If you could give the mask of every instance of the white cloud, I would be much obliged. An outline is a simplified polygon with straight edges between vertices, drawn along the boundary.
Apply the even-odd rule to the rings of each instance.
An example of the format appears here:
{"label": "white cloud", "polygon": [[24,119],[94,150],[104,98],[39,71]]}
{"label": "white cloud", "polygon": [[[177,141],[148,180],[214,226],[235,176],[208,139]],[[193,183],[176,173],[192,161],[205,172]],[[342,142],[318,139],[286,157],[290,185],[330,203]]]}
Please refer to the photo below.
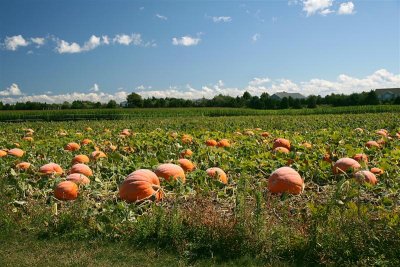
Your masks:
{"label": "white cloud", "polygon": [[92,35],[88,41],[84,43],[83,48],[82,46],[82,51],[88,51],[92,50],[96,48],[101,44],[100,39],[101,38],[94,35]]}
{"label": "white cloud", "polygon": [[253,38],[251,38],[253,43],[257,42],[260,38],[262,36],[258,33],[256,33],[251,37]]}
{"label": "white cloud", "polygon": [[307,14],[307,16],[310,16],[315,14],[318,13],[325,15],[330,14],[327,12],[330,12],[329,7],[331,7],[333,3],[333,0],[303,0],[303,12],[304,10]]}
{"label": "white cloud", "polygon": [[116,43],[123,45],[129,45],[132,43],[137,46],[142,44],[143,40],[142,42],[141,34],[135,33],[130,35],[124,34],[118,34],[113,38],[113,42]]}
{"label": "white cloud", "polygon": [[109,37],[107,35],[103,35],[105,36],[102,36],[102,43],[106,45],[109,45],[110,43]]}
{"label": "white cloud", "polygon": [[328,8],[329,9],[325,9],[321,11],[320,10],[320,14],[323,16],[326,16],[332,13],[334,13],[334,11]]}
{"label": "white cloud", "polygon": [[347,15],[354,14],[354,4],[352,2],[348,2],[346,3],[341,3],[339,8],[338,13],[340,15]]}
{"label": "white cloud", "polygon": [[18,96],[22,94],[20,89],[19,88],[17,84],[13,83],[11,86],[2,91],[0,91],[0,96]]}
{"label": "white cloud", "polygon": [[44,45],[45,41],[45,38],[37,37],[35,38],[31,38],[31,41],[37,45],[36,47],[38,48],[43,45]]}
{"label": "white cloud", "polygon": [[90,91],[97,92],[100,90],[98,84],[96,83],[93,85],[94,86],[90,88]]}
{"label": "white cloud", "polygon": [[56,51],[61,54],[66,53],[78,53],[82,52],[80,45],[74,42],[70,43],[67,42],[63,40],[59,40],[57,43]]}
{"label": "white cloud", "polygon": [[216,16],[212,17],[213,22],[217,23],[222,22],[231,22],[232,20],[233,19],[229,16],[223,16],[215,17]]}
{"label": "white cloud", "polygon": [[160,19],[163,20],[167,20],[169,19],[165,16],[161,15],[157,13],[155,16]]}
{"label": "white cloud", "polygon": [[[344,74],[339,75],[336,80],[331,81],[317,78],[312,79],[308,81],[296,82],[286,79],[278,79],[272,80],[268,78],[255,78],[248,82],[248,85],[242,88],[226,86],[224,82],[220,80],[213,84],[204,85],[197,88],[187,84],[184,86],[170,86],[163,90],[153,90],[151,86],[139,85],[135,91],[143,97],[175,97],[187,99],[211,98],[220,94],[236,97],[242,95],[246,90],[252,95],[260,95],[265,92],[271,95],[277,92],[285,91],[293,93],[296,92],[305,95],[315,94],[325,95],[333,93],[337,93],[350,94],[354,92],[370,91],[371,89],[400,87],[400,74],[393,74],[385,69],[381,69],[365,77],[361,78],[354,77]],[[125,90],[120,88],[114,93],[93,92],[87,93],[81,93],[77,92],[54,95],[49,95],[50,93],[39,95],[23,95],[17,84],[13,84],[8,88],[0,93],[2,102],[7,103],[24,102],[29,101],[36,102],[59,103],[66,101],[85,100],[105,103],[113,99],[119,102],[125,101],[129,93]]]}
{"label": "white cloud", "polygon": [[188,36],[184,36],[180,38],[172,38],[172,43],[173,45],[190,46],[194,46],[198,44],[201,40],[200,38],[195,38]]}
{"label": "white cloud", "polygon": [[17,36],[8,37],[8,35],[5,39],[4,43],[5,47],[7,50],[16,51],[20,46],[24,47],[29,45],[29,42],[22,37],[22,35],[15,35]]}

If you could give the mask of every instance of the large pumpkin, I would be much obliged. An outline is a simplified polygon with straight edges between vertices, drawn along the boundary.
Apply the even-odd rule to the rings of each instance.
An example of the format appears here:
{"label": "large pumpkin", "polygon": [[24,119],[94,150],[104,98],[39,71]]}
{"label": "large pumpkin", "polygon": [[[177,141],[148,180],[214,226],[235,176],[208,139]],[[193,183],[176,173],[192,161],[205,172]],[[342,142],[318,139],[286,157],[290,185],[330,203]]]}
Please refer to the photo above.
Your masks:
{"label": "large pumpkin", "polygon": [[82,163],[89,163],[90,160],[88,159],[90,158],[85,155],[77,155],[73,158],[72,162],[73,164]]}
{"label": "large pumpkin", "polygon": [[303,192],[304,188],[304,182],[299,173],[293,169],[289,167],[281,167],[273,172],[270,176],[268,180],[268,188],[270,192],[275,193],[284,193],[299,194]]}
{"label": "large pumpkin", "polygon": [[351,158],[342,158],[335,162],[335,163],[333,167],[333,173],[335,174],[339,174],[343,172],[345,172],[350,169],[353,169],[353,171],[357,170],[361,168],[361,165],[355,160]]}
{"label": "large pumpkin", "polygon": [[55,187],[54,191],[54,195],[57,199],[62,200],[73,200],[77,198],[78,194],[78,185],[71,181],[62,181]]}
{"label": "large pumpkin", "polygon": [[360,183],[364,182],[369,183],[373,185],[375,185],[377,183],[377,179],[374,173],[371,172],[366,170],[361,170],[363,171],[358,171],[355,175],[356,180],[360,182]]}
{"label": "large pumpkin", "polygon": [[63,169],[57,164],[55,163],[49,163],[40,167],[39,171],[40,173],[48,175],[55,174],[61,175],[63,173]]}
{"label": "large pumpkin", "polygon": [[388,135],[388,131],[384,129],[379,129],[381,130],[377,130],[376,133],[376,134],[380,135],[384,137],[387,137]]}
{"label": "large pumpkin", "polygon": [[139,201],[146,199],[153,198],[154,200],[158,200],[162,199],[163,195],[160,189],[160,183],[158,178],[156,174],[150,170],[144,169],[140,169],[128,175],[122,183],[119,188],[119,194],[120,198],[128,202],[132,202]]}
{"label": "large pumpkin", "polygon": [[84,164],[79,163],[74,165],[73,165],[69,173],[71,174],[74,173],[78,173],[83,174],[88,177],[93,175],[93,174],[92,170],[88,166]]}
{"label": "large pumpkin", "polygon": [[80,145],[74,142],[70,142],[72,143],[68,143],[64,148],[65,150],[70,151],[75,151],[80,149]]}
{"label": "large pumpkin", "polygon": [[185,172],[190,172],[194,170],[195,168],[195,166],[190,160],[182,158],[178,160],[179,164]]}
{"label": "large pumpkin", "polygon": [[290,146],[290,141],[286,139],[282,138],[278,138],[274,140],[273,149],[277,148],[278,147],[283,147],[289,150],[290,150],[291,144]]}
{"label": "large pumpkin", "polygon": [[165,163],[167,164],[162,164],[158,166],[155,170],[155,174],[160,177],[162,177],[168,181],[169,181],[171,177],[173,179],[175,180],[179,179],[183,182],[185,182],[185,175],[184,171],[180,166],[170,163]]}
{"label": "large pumpkin", "polygon": [[213,167],[208,169],[207,168],[206,172],[209,177],[216,178],[220,180],[223,184],[227,184],[228,182],[227,176],[225,172],[221,169],[217,167]]}
{"label": "large pumpkin", "polygon": [[78,173],[73,173],[69,175],[66,178],[67,181],[71,181],[79,185],[80,184],[81,184],[85,185],[90,183],[90,179],[86,176],[84,174]]}
{"label": "large pumpkin", "polygon": [[21,157],[23,156],[25,152],[22,150],[18,148],[14,148],[8,151],[8,155],[14,156],[17,157]]}

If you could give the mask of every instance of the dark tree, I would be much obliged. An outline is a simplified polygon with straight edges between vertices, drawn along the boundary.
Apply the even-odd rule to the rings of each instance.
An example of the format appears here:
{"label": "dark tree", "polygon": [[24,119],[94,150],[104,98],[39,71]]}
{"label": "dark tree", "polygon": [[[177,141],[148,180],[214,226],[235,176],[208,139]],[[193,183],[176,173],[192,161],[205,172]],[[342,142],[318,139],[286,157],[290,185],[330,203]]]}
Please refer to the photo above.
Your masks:
{"label": "dark tree", "polygon": [[115,100],[111,100],[107,103],[106,108],[117,108],[118,105],[117,104]]}
{"label": "dark tree", "polygon": [[143,107],[143,101],[142,97],[138,94],[133,92],[127,96],[127,99],[128,107],[132,108]]}
{"label": "dark tree", "polygon": [[317,97],[313,95],[311,95],[309,96],[308,97],[306,101],[307,101],[307,108],[316,108],[317,106]]}
{"label": "dark tree", "polygon": [[363,104],[368,105],[377,105],[379,104],[379,100],[377,95],[375,91],[371,90],[373,91],[370,91],[367,95],[365,99],[365,103]]}

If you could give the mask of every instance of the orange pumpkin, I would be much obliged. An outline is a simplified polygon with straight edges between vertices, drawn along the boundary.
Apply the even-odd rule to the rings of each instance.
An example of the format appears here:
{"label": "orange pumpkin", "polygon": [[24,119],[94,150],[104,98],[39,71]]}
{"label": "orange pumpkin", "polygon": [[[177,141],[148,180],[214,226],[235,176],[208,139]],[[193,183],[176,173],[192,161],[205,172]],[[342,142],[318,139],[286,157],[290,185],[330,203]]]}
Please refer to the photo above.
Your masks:
{"label": "orange pumpkin", "polygon": [[130,136],[131,134],[130,130],[128,129],[123,129],[120,134],[121,135],[126,136]]}
{"label": "orange pumpkin", "polygon": [[360,153],[353,156],[354,161],[355,159],[358,162],[364,161],[362,162],[368,163],[368,157],[367,155],[363,153]]}
{"label": "orange pumpkin", "polygon": [[303,142],[305,143],[302,143],[302,146],[307,149],[311,149],[312,148],[312,144],[307,142]]}
{"label": "orange pumpkin", "polygon": [[20,162],[22,163],[18,163],[16,166],[16,168],[22,170],[26,170],[30,168],[31,164],[32,163],[25,162]]}
{"label": "orange pumpkin", "polygon": [[206,172],[209,177],[216,178],[220,180],[223,184],[227,184],[228,182],[227,176],[225,172],[221,169],[217,167],[213,167],[208,169],[207,168]]}
{"label": "orange pumpkin", "polygon": [[209,146],[216,146],[217,145],[217,141],[213,139],[209,139],[206,141],[206,145]]}
{"label": "orange pumpkin", "polygon": [[284,147],[276,147],[274,150],[274,152],[287,154],[291,152],[286,148]]}
{"label": "orange pumpkin", "polygon": [[372,167],[370,171],[374,174],[376,175],[380,175],[384,173],[385,172],[381,169],[376,167]]}
{"label": "orange pumpkin", "polygon": [[72,143],[68,143],[64,148],[64,150],[71,151],[75,151],[80,149],[80,145],[74,142],[70,142]]}
{"label": "orange pumpkin", "polygon": [[107,157],[105,153],[101,151],[95,150],[97,151],[92,152],[91,157],[92,159],[96,160],[101,158],[105,158]]}
{"label": "orange pumpkin", "polygon": [[282,138],[278,138],[274,140],[273,149],[277,148],[278,147],[283,147],[289,150],[290,150],[291,144],[290,146],[290,141],[286,139]]}
{"label": "orange pumpkin", "polygon": [[3,150],[0,150],[0,157],[5,157],[7,154],[7,152]]}
{"label": "orange pumpkin", "polygon": [[384,137],[387,137],[388,135],[388,131],[384,129],[379,129],[381,130],[377,130],[376,133],[376,134],[380,135]]}
{"label": "orange pumpkin", "polygon": [[185,172],[190,172],[194,170],[195,168],[195,166],[190,160],[182,158],[178,160],[179,163],[182,168]]}
{"label": "orange pumpkin", "polygon": [[69,173],[71,174],[74,173],[78,173],[83,174],[88,177],[93,175],[93,174],[92,170],[88,166],[84,164],[79,163],[74,165],[73,165]]}
{"label": "orange pumpkin", "polygon": [[186,134],[185,133],[182,137],[182,139],[181,139],[184,144],[188,144],[192,143],[193,139],[190,135]]}
{"label": "orange pumpkin", "polygon": [[365,145],[366,147],[370,148],[377,147],[375,148],[380,148],[380,145],[375,141],[368,141]]}
{"label": "orange pumpkin", "polygon": [[263,137],[269,137],[270,135],[270,133],[268,132],[262,132],[260,135]]}
{"label": "orange pumpkin", "polygon": [[273,172],[270,176],[268,180],[268,188],[271,193],[282,193],[299,194],[303,192],[304,188],[304,182],[299,173],[293,169],[289,167],[281,167]]}
{"label": "orange pumpkin", "polygon": [[190,157],[191,157],[193,153],[190,149],[186,149],[182,151],[181,150],[180,156],[181,158]]}
{"label": "orange pumpkin", "polygon": [[60,200],[73,200],[77,198],[78,194],[78,188],[77,184],[71,181],[62,181],[55,187],[54,194],[55,197]]}
{"label": "orange pumpkin", "polygon": [[49,163],[40,167],[39,172],[43,174],[49,175],[54,174],[60,175],[63,174],[64,171],[63,170],[58,164],[53,163]]}
{"label": "orange pumpkin", "polygon": [[24,141],[32,142],[33,141],[33,137],[27,136],[26,136],[22,138]]}
{"label": "orange pumpkin", "polygon": [[229,147],[231,146],[229,140],[227,139],[222,139],[217,143],[217,147]]}
{"label": "orange pumpkin", "polygon": [[25,152],[22,150],[18,148],[14,148],[8,151],[8,155],[14,156],[17,157],[21,157],[23,156]]}
{"label": "orange pumpkin", "polygon": [[168,181],[169,181],[171,177],[173,179],[175,180],[179,179],[183,182],[185,182],[186,177],[185,176],[184,170],[179,166],[171,163],[165,163],[167,164],[162,164],[158,166],[155,170],[155,172],[158,177],[162,177]]}
{"label": "orange pumpkin", "polygon": [[366,170],[361,170],[363,171],[358,171],[355,175],[356,180],[360,182],[360,183],[364,182],[369,183],[373,185],[374,185],[378,182],[376,177],[374,173],[371,172]]}
{"label": "orange pumpkin", "polygon": [[140,169],[128,175],[122,183],[119,188],[119,197],[127,202],[133,202],[140,201],[146,199],[152,198],[154,200],[158,200],[162,199],[163,195],[162,191],[160,191],[160,183],[158,178],[156,174],[150,170],[144,169]]}
{"label": "orange pumpkin", "polygon": [[74,156],[74,157],[72,161],[72,164],[83,163],[89,163],[90,160],[88,159],[90,158],[85,155],[78,155]]}
{"label": "orange pumpkin", "polygon": [[339,174],[343,172],[345,172],[350,169],[354,170],[353,171],[357,170],[361,168],[361,165],[355,160],[351,158],[342,158],[335,162],[335,163],[333,167],[333,173],[335,174]]}
{"label": "orange pumpkin", "polygon": [[81,145],[87,145],[93,142],[91,141],[93,140],[88,139],[84,139],[81,141]]}
{"label": "orange pumpkin", "polygon": [[67,181],[70,181],[75,183],[79,185],[79,184],[86,185],[90,183],[90,179],[88,177],[81,173],[70,173],[66,178]]}

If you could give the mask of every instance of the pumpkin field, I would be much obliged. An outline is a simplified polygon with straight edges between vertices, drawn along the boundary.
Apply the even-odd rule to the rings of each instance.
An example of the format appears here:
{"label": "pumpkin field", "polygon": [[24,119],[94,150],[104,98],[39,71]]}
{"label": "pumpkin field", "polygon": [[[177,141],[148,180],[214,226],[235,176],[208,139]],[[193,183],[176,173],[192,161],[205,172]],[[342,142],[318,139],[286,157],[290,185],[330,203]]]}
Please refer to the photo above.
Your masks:
{"label": "pumpkin field", "polygon": [[[20,236],[29,236],[33,242],[68,243],[62,250],[69,254],[75,244],[87,254],[92,242],[125,247],[127,252],[152,251],[150,259],[143,256],[143,266],[154,265],[208,266],[214,264],[239,265],[309,265],[314,264],[400,266],[400,116],[396,111],[383,113],[300,115],[258,115],[219,117],[197,116],[160,116],[114,120],[4,122],[0,124],[0,228],[2,232],[0,240],[0,265],[25,265],[13,258]],[[72,253],[68,260],[52,261],[54,265],[95,265],[97,261],[86,261]],[[134,265],[136,259],[116,253],[118,258],[103,265]],[[45,254],[27,259],[25,264],[44,265]]]}

